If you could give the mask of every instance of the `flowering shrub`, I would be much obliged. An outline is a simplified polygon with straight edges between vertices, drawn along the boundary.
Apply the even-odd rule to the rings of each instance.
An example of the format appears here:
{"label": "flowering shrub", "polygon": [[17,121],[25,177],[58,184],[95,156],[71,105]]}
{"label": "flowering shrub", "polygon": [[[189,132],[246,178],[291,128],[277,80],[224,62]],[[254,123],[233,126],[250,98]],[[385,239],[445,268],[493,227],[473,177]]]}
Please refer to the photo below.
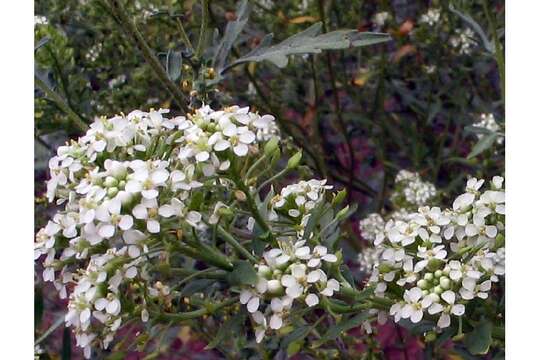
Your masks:
{"label": "flowering shrub", "polygon": [[[433,2],[429,8],[420,4],[363,2],[353,9],[339,2],[313,1],[165,2],[108,0],[97,2],[48,0],[36,5],[36,148],[36,267],[36,358],[55,357],[61,342],[63,356],[71,351],[71,340],[86,358],[222,358],[282,358],[286,356],[388,358],[504,356],[505,209],[504,190],[504,59],[502,55],[502,5]],[[141,110],[106,118],[95,116],[141,106]],[[66,327],[59,341],[55,329]]]}

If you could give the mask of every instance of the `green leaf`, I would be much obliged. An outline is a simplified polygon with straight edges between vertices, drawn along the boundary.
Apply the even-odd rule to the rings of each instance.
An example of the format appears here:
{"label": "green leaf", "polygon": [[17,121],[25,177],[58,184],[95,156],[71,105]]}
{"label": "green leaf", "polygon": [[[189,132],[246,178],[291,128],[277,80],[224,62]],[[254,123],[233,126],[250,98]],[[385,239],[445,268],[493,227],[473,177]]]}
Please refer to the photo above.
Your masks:
{"label": "green leaf", "polygon": [[475,145],[469,154],[467,158],[468,159],[472,159],[491,147],[499,135],[496,133],[492,133],[488,135],[484,135]]}
{"label": "green leaf", "polygon": [[258,47],[257,47],[247,54],[225,67],[222,72],[239,64],[249,62],[256,62],[269,61],[281,68],[285,67],[288,63],[288,56],[302,54],[313,54],[320,53],[324,50],[333,50],[364,46],[390,41],[391,37],[387,34],[381,33],[360,32],[353,29],[349,29],[333,31],[328,33],[320,34],[323,24],[320,22],[314,24],[307,29],[290,37],[278,44],[274,45],[270,45],[273,35],[268,33],[262,40]]}
{"label": "green leaf", "polygon": [[222,40],[221,41],[218,46],[213,59],[213,66],[218,72],[222,69],[234,43],[244,28],[248,20],[251,9],[251,7],[247,0],[242,0],[237,4],[236,11],[236,19],[227,23]]}
{"label": "green leaf", "polygon": [[358,326],[369,317],[369,313],[367,311],[358,314],[354,316],[340,322],[330,327],[324,336],[313,344],[313,347],[316,348],[329,341],[335,339],[342,334],[349,330]]}
{"label": "green leaf", "polygon": [[495,54],[495,48],[494,43],[490,41],[480,25],[471,17],[469,15],[462,13],[456,9],[454,7],[451,3],[449,6],[449,10],[458,16],[478,34],[482,41],[485,49],[492,54]]}
{"label": "green leaf", "polygon": [[[293,343],[303,339],[304,338],[308,335],[311,329],[311,326],[307,325],[303,325],[296,328],[291,332],[284,337],[281,343],[282,348],[286,348]],[[293,356],[291,355],[289,354],[289,356]]]}
{"label": "green leaf", "polygon": [[246,316],[245,312],[240,312],[234,316],[230,318],[219,328],[218,332],[215,337],[205,348],[206,350],[210,350],[214,348],[220,344],[227,337],[238,332],[240,327],[245,320]]}
{"label": "green leaf", "polygon": [[469,333],[465,335],[464,343],[467,349],[471,354],[476,355],[482,355],[487,353],[489,349],[492,342],[492,333],[493,325],[488,320],[483,320]]}
{"label": "green leaf", "polygon": [[233,262],[234,267],[232,272],[228,273],[226,277],[227,281],[232,285],[255,285],[258,279],[257,273],[251,264],[247,261],[241,260]]}
{"label": "green leaf", "polygon": [[196,293],[201,292],[209,288],[211,284],[212,284],[217,281],[214,279],[196,279],[198,280],[193,280],[188,283],[182,290],[181,295],[183,297],[188,297]]}
{"label": "green leaf", "polygon": [[36,51],[42,47],[50,41],[50,37],[46,36],[39,40],[35,46],[34,51]]}
{"label": "green leaf", "polygon": [[180,78],[182,69],[182,55],[180,51],[174,51],[171,49],[167,52],[165,64],[167,74],[170,80],[175,81]]}

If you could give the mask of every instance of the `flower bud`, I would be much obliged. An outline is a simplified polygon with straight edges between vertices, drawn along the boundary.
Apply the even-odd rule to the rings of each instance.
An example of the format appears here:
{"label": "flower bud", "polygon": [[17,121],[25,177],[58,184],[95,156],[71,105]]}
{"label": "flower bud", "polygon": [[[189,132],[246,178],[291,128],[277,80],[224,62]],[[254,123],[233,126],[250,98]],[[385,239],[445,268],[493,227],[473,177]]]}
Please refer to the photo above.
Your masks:
{"label": "flower bud", "polygon": [[435,285],[439,285],[439,280],[438,278],[434,278],[432,281],[432,284]]}
{"label": "flower bud", "polygon": [[432,273],[427,273],[424,275],[424,279],[428,281],[432,281],[434,277]]}
{"label": "flower bud", "polygon": [[387,273],[393,270],[393,267],[390,265],[386,263],[383,263],[379,265],[379,272],[382,274]]}
{"label": "flower bud", "polygon": [[296,168],[300,164],[302,157],[302,151],[300,150],[289,159],[287,165],[287,169],[291,170]]}
{"label": "flower bud", "polygon": [[434,293],[438,295],[442,294],[444,290],[443,290],[441,286],[436,286],[434,289]]}
{"label": "flower bud", "polygon": [[429,295],[430,297],[433,301],[434,302],[440,302],[440,298],[438,294],[434,293],[430,293]]}
{"label": "flower bud", "polygon": [[430,331],[428,332],[427,332],[424,338],[425,342],[432,342],[436,340],[437,339],[437,335],[434,331]]}
{"label": "flower bud", "polygon": [[423,290],[427,289],[429,285],[427,281],[424,279],[422,279],[418,281],[417,284],[418,287]]}
{"label": "flower bud", "polygon": [[234,193],[235,197],[238,201],[243,202],[246,200],[246,194],[240,190],[236,190]]}
{"label": "flower bud", "polygon": [[109,197],[113,197],[117,194],[118,194],[119,189],[115,187],[111,187],[107,190],[107,194]]}
{"label": "flower bud", "polygon": [[342,203],[345,198],[347,195],[347,191],[346,189],[342,189],[342,190],[338,192],[332,201],[332,206],[336,206]]}
{"label": "flower bud", "polygon": [[272,279],[274,280],[269,280],[267,285],[268,287],[268,292],[273,295],[278,295],[282,293],[283,289],[283,288],[280,281],[278,280]]}
{"label": "flower bud", "polygon": [[279,140],[277,137],[273,137],[265,144],[264,149],[264,154],[267,156],[272,156],[276,150],[277,149],[278,149]]}
{"label": "flower bud", "polygon": [[118,180],[115,178],[111,176],[107,176],[105,179],[104,184],[105,186],[110,188],[111,187],[116,187],[114,186],[118,185]]}
{"label": "flower bud", "polygon": [[436,276],[434,277],[440,278],[443,274],[444,273],[440,270],[436,270],[434,274]]}
{"label": "flower bud", "polygon": [[440,286],[445,290],[446,290],[450,289],[451,285],[451,283],[450,279],[444,276],[440,278]]}
{"label": "flower bud", "polygon": [[349,206],[347,204],[347,206],[340,210],[336,215],[336,219],[339,220],[343,220],[346,216],[349,210]]}
{"label": "flower bud", "polygon": [[258,270],[258,274],[264,277],[270,276],[271,274],[271,269],[266,265],[259,265]]}
{"label": "flower bud", "polygon": [[431,258],[433,259],[430,259],[427,266],[428,270],[433,271],[433,272],[437,270],[444,262],[445,261],[435,258]]}
{"label": "flower bud", "polygon": [[429,295],[429,291],[427,290],[422,290],[422,294],[424,297]]}

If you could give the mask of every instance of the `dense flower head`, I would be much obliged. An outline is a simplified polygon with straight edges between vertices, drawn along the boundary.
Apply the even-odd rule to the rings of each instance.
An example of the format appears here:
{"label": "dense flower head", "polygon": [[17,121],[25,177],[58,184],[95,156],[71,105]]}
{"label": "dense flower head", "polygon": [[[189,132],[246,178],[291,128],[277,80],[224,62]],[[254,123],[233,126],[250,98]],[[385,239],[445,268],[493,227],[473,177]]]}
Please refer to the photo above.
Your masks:
{"label": "dense flower head", "polygon": [[[223,204],[216,198],[229,194],[227,187],[230,181],[225,175],[233,163],[240,159],[259,154],[267,141],[279,135],[273,116],[253,113],[247,108],[235,106],[216,111],[205,105],[188,116],[165,117],[169,110],[162,109],[145,112],[137,110],[125,115],[96,119],[83,137],[58,148],[57,154],[49,161],[50,177],[47,186],[47,198],[63,207],[36,236],[35,259],[43,257],[43,279],[54,283],[61,297],[70,299],[66,323],[74,328],[79,346],[90,356],[91,343],[106,348],[122,321],[122,298],[118,291],[120,285],[144,272],[144,259],[151,257],[160,237],[183,229],[199,231],[216,222],[216,213]],[[213,189],[206,204],[199,204],[195,195],[207,187]],[[149,316],[143,308],[140,315],[143,319]],[[74,290],[68,295],[69,284],[75,284]]]}
{"label": "dense flower head", "polygon": [[488,189],[482,189],[485,181],[472,178],[467,181],[465,192],[456,198],[451,209],[441,209],[437,207],[420,207],[417,212],[411,213],[407,220],[390,219],[386,224],[383,232],[375,239],[374,244],[381,252],[370,279],[375,289],[376,296],[393,299],[394,303],[389,312],[396,322],[402,319],[410,319],[414,324],[426,316],[437,317],[437,328],[444,328],[450,326],[452,316],[461,316],[465,313],[467,302],[476,298],[486,299],[492,286],[504,273],[505,194],[502,177],[496,175],[490,183]]}
{"label": "dense flower head", "polygon": [[321,297],[332,297],[340,288],[340,284],[336,279],[330,278],[324,270],[325,264],[331,264],[338,261],[336,255],[329,253],[327,248],[321,245],[317,245],[313,247],[306,245],[306,240],[301,240],[293,243],[288,239],[284,238],[279,240],[281,248],[273,248],[264,252],[263,257],[264,261],[256,265],[258,277],[258,281],[255,285],[244,288],[240,295],[240,302],[246,306],[255,325],[254,329],[257,342],[261,342],[266,332],[280,329],[287,321],[294,308],[311,307],[318,305]]}
{"label": "dense flower head", "polygon": [[471,53],[473,47],[476,43],[475,37],[475,33],[469,28],[463,29],[457,29],[455,34],[450,39],[450,43],[453,48],[457,49],[459,54],[467,55]]}
{"label": "dense flower head", "polygon": [[432,183],[422,180],[419,173],[413,172],[406,170],[400,170],[396,176],[394,191],[391,195],[390,198],[397,208],[414,209],[420,206],[427,205],[436,196],[436,188]]}
{"label": "dense flower head", "polygon": [[427,12],[420,17],[419,22],[428,24],[429,26],[433,26],[439,22],[441,14],[440,9],[434,8],[430,8]]}

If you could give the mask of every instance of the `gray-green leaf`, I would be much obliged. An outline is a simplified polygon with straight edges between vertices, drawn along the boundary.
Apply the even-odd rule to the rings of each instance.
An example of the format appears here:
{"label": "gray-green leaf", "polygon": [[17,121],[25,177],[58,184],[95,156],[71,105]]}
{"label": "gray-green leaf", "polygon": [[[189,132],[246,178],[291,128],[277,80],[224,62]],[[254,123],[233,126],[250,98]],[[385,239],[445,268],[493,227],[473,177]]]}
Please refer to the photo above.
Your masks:
{"label": "gray-green leaf", "polygon": [[465,335],[464,343],[467,349],[471,354],[476,355],[482,355],[487,353],[492,342],[492,325],[490,321],[484,320],[477,325],[472,332]]}
{"label": "gray-green leaf", "polygon": [[369,317],[369,312],[363,312],[354,316],[342,321],[335,325],[331,326],[321,339],[317,341],[312,346],[316,348],[329,341],[335,339],[343,333],[349,330],[358,326]]}
{"label": "gray-green leaf", "polygon": [[380,33],[362,32],[352,29],[339,30],[321,34],[322,23],[320,22],[314,24],[307,29],[290,37],[278,44],[274,45],[270,45],[273,35],[269,34],[264,37],[259,46],[244,56],[238,59],[223,69],[223,72],[241,63],[269,61],[281,68],[285,67],[288,62],[288,56],[300,54],[312,54],[319,53],[325,50],[346,49],[344,48],[365,46],[389,41],[391,38],[388,34]]}
{"label": "gray-green leaf", "polygon": [[170,80],[175,81],[180,78],[181,74],[182,66],[182,55],[180,51],[169,50],[167,53],[165,62],[166,66],[166,71]]}
{"label": "gray-green leaf", "polygon": [[233,271],[226,275],[227,281],[232,285],[255,285],[258,279],[257,273],[251,264],[248,261],[240,260],[233,263],[234,267]]}
{"label": "gray-green leaf", "polygon": [[467,159],[472,159],[491,147],[495,141],[499,136],[497,133],[492,133],[488,135],[484,135],[475,145],[468,156]]}
{"label": "gray-green leaf", "polygon": [[247,0],[243,0],[237,4],[236,15],[236,20],[228,22],[225,29],[223,37],[217,48],[213,61],[213,67],[218,70],[222,69],[233,45],[245,26],[248,20],[251,9],[251,7]]}

